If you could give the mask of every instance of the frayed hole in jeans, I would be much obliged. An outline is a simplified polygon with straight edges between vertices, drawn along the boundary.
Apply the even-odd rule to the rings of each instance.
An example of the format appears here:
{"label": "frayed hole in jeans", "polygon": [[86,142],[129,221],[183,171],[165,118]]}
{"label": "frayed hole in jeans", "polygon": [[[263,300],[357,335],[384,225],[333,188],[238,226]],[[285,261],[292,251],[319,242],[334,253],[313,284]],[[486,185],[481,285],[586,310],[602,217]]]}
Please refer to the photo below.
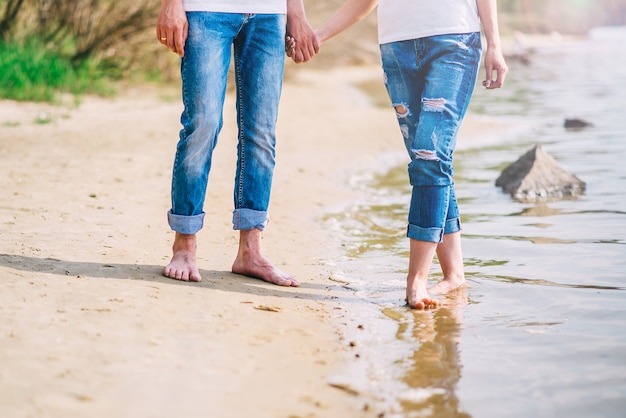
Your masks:
{"label": "frayed hole in jeans", "polygon": [[432,161],[437,161],[439,160],[437,156],[436,157],[436,152],[432,150],[418,149],[413,149],[411,150],[414,156],[418,159]]}
{"label": "frayed hole in jeans", "polygon": [[424,108],[425,111],[438,112],[443,112],[446,103],[445,99],[441,98],[434,98],[436,99],[428,98],[423,98],[422,101]]}

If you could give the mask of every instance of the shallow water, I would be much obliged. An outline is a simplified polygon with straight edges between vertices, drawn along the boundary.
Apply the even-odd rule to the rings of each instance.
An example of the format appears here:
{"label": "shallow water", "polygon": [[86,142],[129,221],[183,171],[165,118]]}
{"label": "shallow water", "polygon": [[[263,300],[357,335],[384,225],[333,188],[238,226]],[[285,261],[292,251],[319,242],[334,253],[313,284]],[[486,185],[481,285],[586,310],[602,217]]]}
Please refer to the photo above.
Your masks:
{"label": "shallow water", "polygon": [[[364,301],[361,311],[355,312],[350,324],[364,324],[365,331],[356,331],[349,337],[359,341],[359,367],[369,389],[385,406],[386,416],[421,417],[552,416],[585,417],[623,417],[626,407],[626,113],[626,29],[594,31],[588,40],[544,47],[534,52],[529,65],[510,62],[512,70],[505,89],[495,93],[477,89],[469,112],[517,123],[524,128],[507,134],[498,142],[471,148],[460,146],[455,155],[456,183],[463,225],[463,246],[468,288],[443,300],[442,307],[432,312],[414,312],[402,307],[408,248],[405,232],[409,195],[405,163],[366,183],[368,197],[343,214],[330,214],[325,222],[342,228],[346,251],[344,258],[330,261],[350,284],[345,286]],[[586,182],[586,192],[578,198],[538,204],[517,202],[493,185],[501,170],[538,142],[567,170]],[[563,126],[564,118],[583,117],[595,125],[580,131],[566,131]],[[432,270],[434,282],[442,277],[436,262]]]}

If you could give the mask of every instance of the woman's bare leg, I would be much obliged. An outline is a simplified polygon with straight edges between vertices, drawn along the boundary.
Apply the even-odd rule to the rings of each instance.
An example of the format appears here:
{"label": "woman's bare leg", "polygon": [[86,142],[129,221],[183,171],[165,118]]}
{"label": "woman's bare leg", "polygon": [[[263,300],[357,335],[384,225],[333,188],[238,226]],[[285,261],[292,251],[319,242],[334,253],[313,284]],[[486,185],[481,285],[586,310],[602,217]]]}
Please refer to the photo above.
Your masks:
{"label": "woman's bare leg", "polygon": [[430,297],[427,288],[428,275],[430,270],[437,246],[437,243],[410,239],[410,249],[409,266],[407,278],[406,300],[409,307],[413,309],[423,309],[434,308],[438,305],[438,301]]}
{"label": "woman's bare leg", "polygon": [[452,233],[444,235],[443,240],[437,247],[436,252],[444,277],[440,282],[427,290],[431,293],[440,295],[445,294],[465,284],[464,268],[461,245],[461,232]]}

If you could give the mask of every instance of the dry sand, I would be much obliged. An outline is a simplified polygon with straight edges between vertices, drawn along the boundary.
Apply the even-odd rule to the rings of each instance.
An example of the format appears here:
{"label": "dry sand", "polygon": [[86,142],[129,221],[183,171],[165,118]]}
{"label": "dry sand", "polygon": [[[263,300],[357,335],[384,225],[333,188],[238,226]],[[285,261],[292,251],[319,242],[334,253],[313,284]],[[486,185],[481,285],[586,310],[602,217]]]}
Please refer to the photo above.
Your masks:
{"label": "dry sand", "polygon": [[[400,138],[392,110],[371,105],[368,96],[354,86],[362,83],[381,90],[379,67],[352,67],[322,73],[290,65],[281,104],[278,153],[269,224],[263,240],[267,258],[302,281],[301,288],[283,288],[229,273],[239,237],[231,225],[235,148],[234,106],[230,96],[224,114],[225,124],[216,153],[207,196],[205,228],[199,234],[199,265],[204,280],[196,285],[163,278],[160,269],[168,262],[173,234],[166,225],[171,168],[179,127],[180,106],[177,89],[132,86],[113,99],[88,97],[77,107],[0,101],[0,364],[0,417],[361,417],[374,416],[375,410],[363,411],[371,400],[334,385],[333,381],[349,364],[357,361],[345,333],[356,327],[348,313],[360,301],[329,277],[333,269],[323,261],[341,253],[340,236],[323,228],[320,219],[324,213],[340,210],[359,196],[349,183],[355,173],[378,170],[384,155],[401,156]],[[469,129],[481,129],[481,122],[468,122]]]}

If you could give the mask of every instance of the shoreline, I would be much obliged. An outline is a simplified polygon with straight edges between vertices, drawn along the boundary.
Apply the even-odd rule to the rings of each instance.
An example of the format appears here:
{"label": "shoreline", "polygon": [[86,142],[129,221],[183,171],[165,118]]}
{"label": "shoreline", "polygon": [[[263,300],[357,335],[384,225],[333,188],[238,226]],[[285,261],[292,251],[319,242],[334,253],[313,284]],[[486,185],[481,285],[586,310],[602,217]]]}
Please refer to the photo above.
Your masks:
{"label": "shoreline", "polygon": [[[302,282],[301,288],[283,288],[229,273],[238,243],[230,222],[236,129],[233,98],[229,95],[224,111],[224,125],[216,151],[207,194],[205,227],[198,235],[198,262],[204,281],[197,283],[178,282],[161,276],[161,268],[168,262],[173,234],[167,226],[165,213],[169,207],[169,177],[178,133],[181,105],[170,89],[133,88],[112,99],[88,97],[77,108],[0,101],[0,138],[3,161],[0,184],[0,274],[6,287],[0,296],[0,317],[3,321],[0,354],[7,366],[0,373],[0,413],[10,416],[170,416],[184,413],[189,416],[244,416],[252,405],[260,416],[375,416],[375,394],[351,343],[358,333],[359,311],[370,307],[333,279],[332,259],[343,251],[338,231],[327,229],[320,219],[325,214],[348,207],[364,191],[353,184],[354,178],[386,170],[402,158],[395,117],[390,109],[373,106],[370,97],[356,85],[380,80],[380,67],[340,68],[323,72],[289,67],[279,114],[277,156],[269,224],[263,239],[265,255],[278,267],[295,275]],[[468,136],[488,123],[470,118],[465,128]]]}

